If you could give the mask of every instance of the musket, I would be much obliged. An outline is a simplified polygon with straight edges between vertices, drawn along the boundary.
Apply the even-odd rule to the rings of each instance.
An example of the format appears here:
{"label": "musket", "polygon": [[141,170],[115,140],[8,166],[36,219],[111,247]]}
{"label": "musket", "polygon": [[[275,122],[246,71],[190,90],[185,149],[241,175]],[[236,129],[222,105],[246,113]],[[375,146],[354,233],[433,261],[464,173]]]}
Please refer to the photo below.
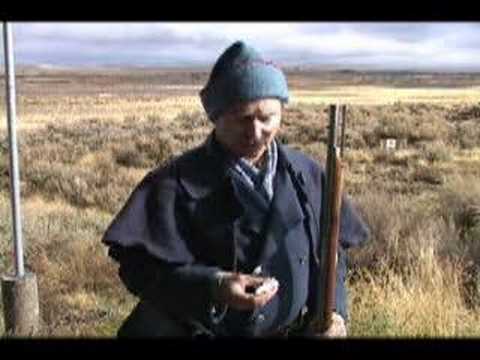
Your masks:
{"label": "musket", "polygon": [[[314,317],[310,324],[310,331],[317,334],[326,331],[330,326],[332,322],[333,309],[335,308],[336,267],[340,225],[340,215],[343,185],[343,167],[342,160],[344,153],[345,137],[346,105],[330,105],[329,112],[329,125],[328,148],[325,173],[326,179],[322,192],[322,204],[320,218],[320,225],[321,231],[318,251],[319,267],[319,275],[317,279],[317,293],[313,311]],[[340,136],[340,143],[336,140]]]}

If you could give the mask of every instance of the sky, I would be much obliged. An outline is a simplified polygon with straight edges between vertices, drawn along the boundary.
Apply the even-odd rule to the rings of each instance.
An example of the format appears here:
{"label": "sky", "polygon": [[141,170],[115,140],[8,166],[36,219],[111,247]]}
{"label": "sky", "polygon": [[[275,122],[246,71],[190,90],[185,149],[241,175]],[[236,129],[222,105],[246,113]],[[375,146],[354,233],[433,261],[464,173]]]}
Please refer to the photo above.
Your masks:
{"label": "sky", "polygon": [[66,22],[30,22],[26,23],[13,23],[16,64],[51,66],[85,66],[89,67],[110,66],[211,66],[224,49],[237,40],[243,40],[256,48],[268,59],[282,66],[309,66],[314,65],[347,69],[429,70],[440,71],[480,71],[480,23],[456,22],[342,22],[238,22],[145,22],[122,23],[118,22]]}

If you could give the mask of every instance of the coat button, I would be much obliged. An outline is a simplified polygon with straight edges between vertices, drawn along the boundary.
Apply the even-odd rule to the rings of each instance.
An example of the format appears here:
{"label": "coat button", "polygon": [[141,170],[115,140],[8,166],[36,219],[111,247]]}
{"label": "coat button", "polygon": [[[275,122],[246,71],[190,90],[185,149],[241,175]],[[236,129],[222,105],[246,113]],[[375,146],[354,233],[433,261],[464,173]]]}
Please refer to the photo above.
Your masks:
{"label": "coat button", "polygon": [[257,322],[261,322],[265,321],[265,317],[261,312],[257,317],[257,319],[256,317]]}

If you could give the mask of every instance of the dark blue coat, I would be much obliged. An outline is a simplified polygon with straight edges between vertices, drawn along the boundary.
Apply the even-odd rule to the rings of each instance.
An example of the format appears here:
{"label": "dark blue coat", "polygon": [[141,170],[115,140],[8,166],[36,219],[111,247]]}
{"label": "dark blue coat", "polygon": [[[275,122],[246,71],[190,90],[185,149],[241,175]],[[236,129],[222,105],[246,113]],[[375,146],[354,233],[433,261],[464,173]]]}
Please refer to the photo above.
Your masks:
{"label": "dark blue coat", "polygon": [[[261,264],[266,276],[274,276],[279,280],[280,288],[277,294],[265,308],[249,313],[227,312],[226,318],[217,325],[212,316],[212,287],[215,272],[220,270],[240,271],[238,263],[238,240],[245,235],[245,211],[235,195],[228,172],[225,154],[211,135],[205,144],[188,152],[166,165],[150,172],[137,187],[105,233],[103,240],[110,248],[110,255],[120,263],[120,276],[128,289],[158,310],[166,312],[179,322],[199,324],[214,333],[227,334],[260,335],[275,331],[291,323],[297,316],[300,310],[311,303],[317,293],[313,279],[318,276],[312,249],[318,249],[321,227],[319,223],[322,201],[322,186],[325,181],[324,171],[317,163],[302,153],[280,145],[277,171],[274,183],[274,196],[266,226],[247,220],[248,231],[261,235],[263,240],[254,264]],[[369,231],[345,196],[342,207],[339,255],[337,270],[336,311],[347,318],[345,281],[346,271],[346,248],[360,245],[368,236]]]}

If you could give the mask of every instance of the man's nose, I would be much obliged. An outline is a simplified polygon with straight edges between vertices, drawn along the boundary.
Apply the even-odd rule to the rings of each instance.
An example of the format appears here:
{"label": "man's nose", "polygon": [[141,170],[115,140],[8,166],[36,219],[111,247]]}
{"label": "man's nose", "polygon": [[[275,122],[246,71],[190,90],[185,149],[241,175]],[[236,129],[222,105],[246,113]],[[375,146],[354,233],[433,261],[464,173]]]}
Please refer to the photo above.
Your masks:
{"label": "man's nose", "polygon": [[261,139],[262,138],[263,130],[263,125],[258,119],[254,119],[250,124],[248,129],[249,135],[250,138],[254,138],[257,141]]}

